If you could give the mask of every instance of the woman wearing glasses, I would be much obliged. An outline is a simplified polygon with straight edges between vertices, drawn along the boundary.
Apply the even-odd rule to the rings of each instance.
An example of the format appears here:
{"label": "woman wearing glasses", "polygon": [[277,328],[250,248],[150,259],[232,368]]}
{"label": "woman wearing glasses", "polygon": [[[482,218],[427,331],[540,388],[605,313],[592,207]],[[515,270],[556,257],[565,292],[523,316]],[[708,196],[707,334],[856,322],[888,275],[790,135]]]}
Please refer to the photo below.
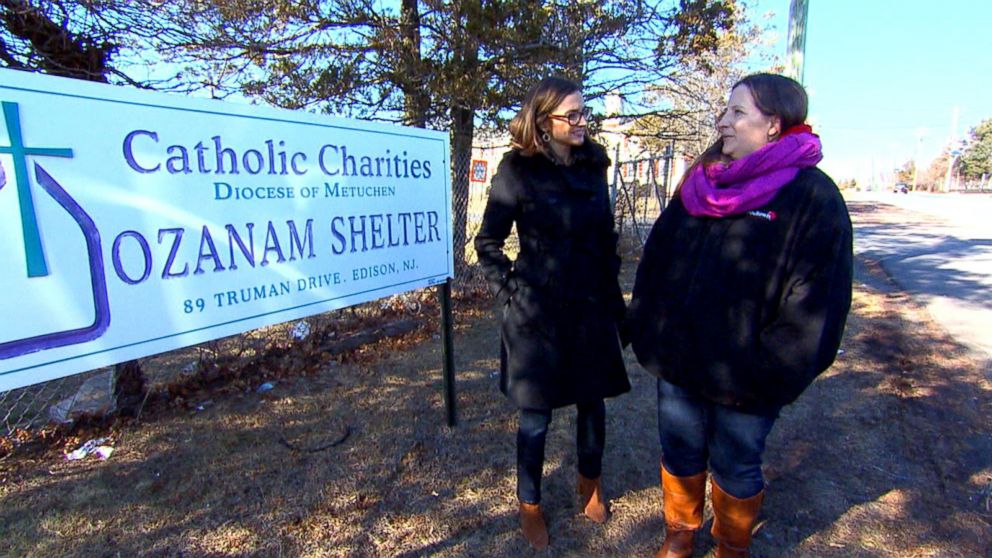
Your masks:
{"label": "woman wearing glasses", "polygon": [[[496,296],[501,317],[501,391],[520,409],[517,439],[517,492],[523,536],[537,549],[548,545],[548,534],[540,506],[545,441],[553,410],[572,405],[577,407],[578,490],[584,515],[598,523],[605,523],[609,514],[599,485],[605,433],[605,399],[630,390],[616,328],[626,309],[618,282],[619,262],[613,216],[608,197],[606,172],[610,162],[603,147],[585,138],[589,113],[577,84],[551,76],[532,88],[510,125],[513,149],[505,155],[496,172],[475,247],[486,279]],[[512,261],[503,249],[514,223],[519,237],[519,253]]]}

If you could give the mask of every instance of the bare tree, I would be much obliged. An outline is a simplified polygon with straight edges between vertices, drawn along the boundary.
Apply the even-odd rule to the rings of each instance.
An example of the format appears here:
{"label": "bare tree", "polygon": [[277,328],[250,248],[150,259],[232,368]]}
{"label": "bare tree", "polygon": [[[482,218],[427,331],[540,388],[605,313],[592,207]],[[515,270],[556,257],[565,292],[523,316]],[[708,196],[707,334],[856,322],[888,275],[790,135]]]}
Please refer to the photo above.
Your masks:
{"label": "bare tree", "polygon": [[737,14],[738,20],[733,27],[719,30],[705,48],[685,53],[681,56],[669,79],[649,89],[649,99],[655,110],[646,112],[631,129],[633,134],[642,136],[645,144],[659,151],[670,142],[677,142],[681,151],[692,156],[699,154],[713,141],[715,122],[725,105],[731,87],[748,73],[753,66],[764,64],[766,71],[782,71],[779,60],[763,50],[763,41],[768,29],[752,22],[746,6],[740,6]]}

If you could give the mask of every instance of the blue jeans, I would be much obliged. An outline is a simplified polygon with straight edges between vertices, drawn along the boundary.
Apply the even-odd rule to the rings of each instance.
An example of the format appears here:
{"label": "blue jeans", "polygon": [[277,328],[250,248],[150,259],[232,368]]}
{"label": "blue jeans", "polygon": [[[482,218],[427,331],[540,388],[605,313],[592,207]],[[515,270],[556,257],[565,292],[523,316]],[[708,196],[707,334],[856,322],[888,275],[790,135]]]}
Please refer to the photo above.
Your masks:
{"label": "blue jeans", "polygon": [[[517,437],[517,494],[519,501],[534,504],[539,503],[541,498],[541,479],[543,470],[545,443],[547,432],[552,419],[552,410],[535,410],[521,409]],[[600,478],[605,441],[605,406],[602,399],[594,402],[577,404],[576,437],[579,473],[589,479]]]}
{"label": "blue jeans", "polygon": [[765,442],[778,416],[778,408],[766,415],[747,413],[706,400],[664,380],[658,379],[658,415],[663,467],[674,476],[692,476],[705,471],[708,465],[714,481],[727,493],[737,498],[749,498],[764,489],[764,481],[761,469]]}

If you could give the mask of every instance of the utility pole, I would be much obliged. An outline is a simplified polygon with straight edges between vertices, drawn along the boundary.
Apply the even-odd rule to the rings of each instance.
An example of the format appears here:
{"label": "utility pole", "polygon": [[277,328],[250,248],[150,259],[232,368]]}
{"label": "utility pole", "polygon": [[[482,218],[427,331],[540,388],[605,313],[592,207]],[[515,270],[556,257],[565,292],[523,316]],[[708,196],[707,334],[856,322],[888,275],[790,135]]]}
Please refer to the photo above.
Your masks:
{"label": "utility pole", "polygon": [[920,161],[920,151],[923,140],[926,134],[926,128],[921,128],[917,130],[917,139],[915,153],[913,161],[913,175],[911,191],[916,191],[917,187],[918,173]]}
{"label": "utility pole", "polygon": [[950,136],[948,144],[950,150],[947,169],[946,169],[942,191],[946,193],[950,191],[950,180],[953,166],[960,152],[956,146],[957,140],[957,129],[959,114],[959,107],[955,106],[952,111],[951,128]]}
{"label": "utility pole", "polygon": [[809,0],[791,0],[789,16],[787,62],[786,75],[794,79],[800,83],[804,83],[804,65],[805,43]]}

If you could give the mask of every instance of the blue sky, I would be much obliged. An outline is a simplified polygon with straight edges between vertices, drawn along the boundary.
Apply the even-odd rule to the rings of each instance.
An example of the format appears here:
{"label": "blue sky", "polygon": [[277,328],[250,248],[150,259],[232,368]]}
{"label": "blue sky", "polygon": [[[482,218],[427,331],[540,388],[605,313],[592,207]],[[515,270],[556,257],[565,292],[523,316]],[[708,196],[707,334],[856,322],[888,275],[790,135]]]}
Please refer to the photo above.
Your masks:
{"label": "blue sky", "polygon": [[[951,139],[953,112],[958,109],[956,136],[961,139],[978,123],[992,116],[992,0],[809,0],[804,83],[810,95],[810,118],[823,141],[825,158],[821,166],[837,180],[848,178],[868,179],[914,158],[918,148],[921,166],[926,166]],[[784,57],[790,0],[756,0],[755,17],[772,10],[777,14],[771,21],[780,39],[775,52]]]}

